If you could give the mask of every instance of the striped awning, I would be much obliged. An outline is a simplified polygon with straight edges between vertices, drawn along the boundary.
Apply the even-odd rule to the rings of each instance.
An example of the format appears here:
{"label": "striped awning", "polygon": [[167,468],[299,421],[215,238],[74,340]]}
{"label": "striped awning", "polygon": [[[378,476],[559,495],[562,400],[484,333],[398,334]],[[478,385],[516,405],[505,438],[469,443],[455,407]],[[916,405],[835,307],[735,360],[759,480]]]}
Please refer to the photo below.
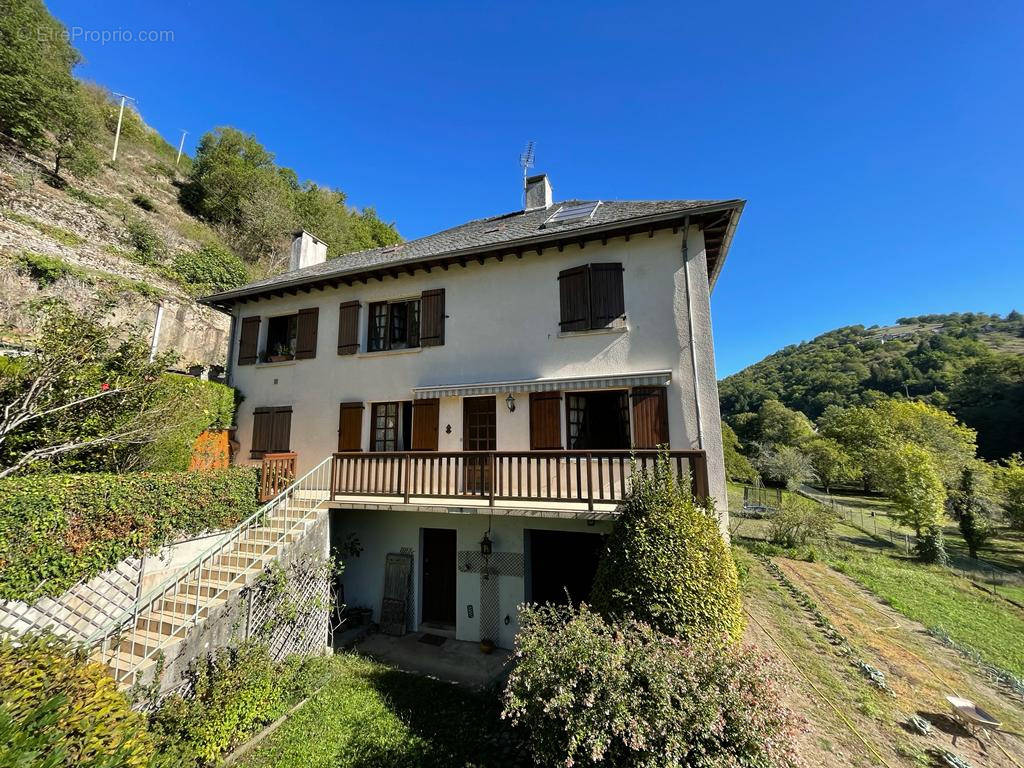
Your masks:
{"label": "striped awning", "polygon": [[426,399],[444,397],[462,397],[505,393],[590,390],[644,386],[665,386],[671,381],[671,372],[666,370],[612,375],[598,375],[567,377],[561,377],[462,384],[453,384],[415,387],[413,391],[415,399]]}

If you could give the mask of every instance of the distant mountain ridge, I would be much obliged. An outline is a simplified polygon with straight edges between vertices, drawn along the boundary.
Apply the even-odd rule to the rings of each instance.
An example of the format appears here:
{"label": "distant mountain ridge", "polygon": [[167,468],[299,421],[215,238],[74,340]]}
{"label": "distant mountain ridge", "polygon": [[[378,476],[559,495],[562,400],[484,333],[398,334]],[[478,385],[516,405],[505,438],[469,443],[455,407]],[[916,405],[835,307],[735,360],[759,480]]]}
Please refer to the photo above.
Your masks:
{"label": "distant mountain ridge", "polygon": [[1015,450],[1024,450],[1024,413],[1024,337],[1024,315],[1015,311],[1005,316],[980,313],[951,313],[902,318],[893,326],[845,326],[802,343],[786,347],[718,382],[723,418],[727,420],[742,413],[756,411],[765,400],[776,399],[816,420],[829,405],[846,406],[864,403],[881,394],[921,399],[948,410],[979,431],[979,450],[989,458],[1000,458]]}

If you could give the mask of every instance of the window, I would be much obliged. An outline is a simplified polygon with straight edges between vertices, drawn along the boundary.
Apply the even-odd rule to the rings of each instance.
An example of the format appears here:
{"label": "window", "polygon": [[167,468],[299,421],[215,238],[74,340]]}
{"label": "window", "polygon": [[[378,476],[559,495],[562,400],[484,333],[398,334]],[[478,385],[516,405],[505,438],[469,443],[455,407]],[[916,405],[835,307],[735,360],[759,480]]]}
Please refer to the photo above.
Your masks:
{"label": "window", "polygon": [[371,352],[392,349],[414,348],[420,346],[420,299],[370,303],[369,308],[367,350]]}
{"label": "window", "polygon": [[291,358],[295,357],[298,323],[298,315],[294,314],[269,318],[265,352],[267,359],[278,358]]}
{"label": "window", "polygon": [[576,450],[628,449],[630,445],[629,408],[627,393],[622,391],[571,393],[566,395],[566,405],[569,449]]}
{"label": "window", "polygon": [[561,331],[582,331],[610,327],[616,320],[625,317],[623,284],[621,263],[593,263],[559,272],[560,326]]}
{"label": "window", "polygon": [[411,444],[412,410],[412,402],[388,402],[374,403],[371,412],[371,435],[370,450],[375,452],[384,451],[403,451],[408,450]]}

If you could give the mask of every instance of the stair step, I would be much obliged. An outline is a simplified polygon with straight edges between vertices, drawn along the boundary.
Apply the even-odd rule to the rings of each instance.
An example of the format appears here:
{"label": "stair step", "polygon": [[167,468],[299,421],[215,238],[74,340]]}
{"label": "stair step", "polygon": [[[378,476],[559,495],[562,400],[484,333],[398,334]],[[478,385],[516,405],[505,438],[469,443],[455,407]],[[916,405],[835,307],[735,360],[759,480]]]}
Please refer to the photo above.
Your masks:
{"label": "stair step", "polygon": [[211,596],[215,596],[226,591],[228,592],[237,590],[246,585],[240,573],[237,578],[230,580],[221,580],[204,577],[200,580],[192,579],[181,583],[178,590],[185,594],[194,596],[198,593],[202,597],[206,598]]}
{"label": "stair step", "polygon": [[[187,595],[173,595],[161,598],[153,603],[152,612],[178,617],[188,620],[197,615],[197,612],[194,593]],[[200,606],[198,610],[199,617],[205,618],[211,610],[226,603],[224,598],[204,596],[200,598]]]}

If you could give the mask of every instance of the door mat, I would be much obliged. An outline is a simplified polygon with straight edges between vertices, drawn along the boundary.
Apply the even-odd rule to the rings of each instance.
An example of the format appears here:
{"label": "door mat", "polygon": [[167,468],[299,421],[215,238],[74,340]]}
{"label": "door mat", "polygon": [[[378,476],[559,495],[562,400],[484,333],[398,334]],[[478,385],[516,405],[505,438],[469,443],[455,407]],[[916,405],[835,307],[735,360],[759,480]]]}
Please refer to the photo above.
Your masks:
{"label": "door mat", "polygon": [[446,637],[430,633],[425,633],[419,638],[419,642],[435,646],[441,646],[446,641]]}

